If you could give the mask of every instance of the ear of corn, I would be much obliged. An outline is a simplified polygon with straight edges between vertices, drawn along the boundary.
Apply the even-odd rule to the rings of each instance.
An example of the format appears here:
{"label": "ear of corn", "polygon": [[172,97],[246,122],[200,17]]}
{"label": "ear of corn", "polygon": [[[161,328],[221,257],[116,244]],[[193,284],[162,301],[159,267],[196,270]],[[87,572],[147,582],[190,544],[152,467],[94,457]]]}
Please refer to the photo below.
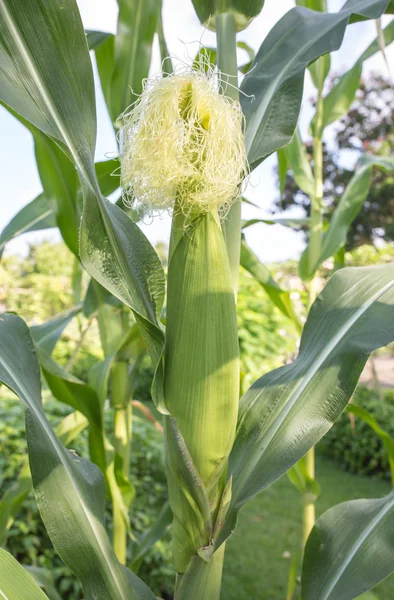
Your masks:
{"label": "ear of corn", "polygon": [[[239,356],[235,302],[226,248],[217,214],[209,213],[198,216],[179,227],[181,219],[174,219],[171,255],[168,273],[167,327],[165,355],[165,372],[164,385],[166,406],[172,416],[171,423],[167,423],[167,453],[166,458],[171,506],[175,516],[173,542],[175,566],[178,572],[184,572],[192,557],[198,550],[204,555],[203,548],[212,547],[206,552],[207,559],[212,552],[213,529],[220,500],[226,481],[227,461],[234,439],[238,407],[239,373]],[[202,488],[208,510],[203,509],[190,489]],[[181,464],[179,456],[183,453]]]}

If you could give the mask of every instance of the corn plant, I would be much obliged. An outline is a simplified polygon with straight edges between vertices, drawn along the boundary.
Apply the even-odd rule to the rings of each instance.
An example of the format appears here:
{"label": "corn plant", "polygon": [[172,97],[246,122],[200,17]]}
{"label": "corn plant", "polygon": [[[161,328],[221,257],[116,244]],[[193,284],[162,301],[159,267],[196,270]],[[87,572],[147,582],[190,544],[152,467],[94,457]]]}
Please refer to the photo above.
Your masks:
{"label": "corn plant", "polygon": [[[150,209],[172,208],[173,216],[167,283],[166,327],[161,319],[165,293],[165,278],[160,259],[132,217],[104,197],[94,163],[96,124],[93,78],[85,32],[74,0],[33,0],[28,5],[20,0],[0,1],[0,77],[2,102],[37,130],[63,156],[67,184],[77,173],[84,199],[77,254],[85,268],[97,282],[130,309],[155,366],[152,396],[163,417],[167,477],[173,521],[173,563],[176,573],[175,599],[219,600],[225,547],[243,505],[289,470],[324,435],[347,404],[370,353],[393,340],[394,266],[343,269],[334,275],[312,305],[303,330],[299,354],[295,361],[258,379],[239,400],[238,347],[236,321],[236,294],[241,242],[240,187],[246,172],[291,140],[298,118],[305,70],[310,63],[340,46],[348,21],[380,17],[385,10],[394,10],[387,0],[349,0],[338,13],[319,13],[300,6],[284,16],[267,36],[241,86],[240,105],[237,90],[236,34],[262,9],[262,2],[194,2],[199,17],[217,32],[219,74],[188,71],[147,83],[137,104],[117,118],[130,91],[126,65],[143,64],[146,57],[125,56],[123,43],[103,41],[115,62],[110,98],[113,119],[123,128],[122,181],[126,202],[130,197]],[[156,598],[140,578],[118,560],[104,528],[103,515],[105,488],[101,468],[67,450],[50,427],[41,404],[40,377],[36,347],[25,323],[16,315],[4,314],[0,321],[0,380],[19,396],[25,407],[29,462],[37,503],[54,548],[83,584],[85,599],[152,599]],[[326,528],[335,538],[335,543],[306,552],[303,573],[303,599],[354,598],[389,574],[394,566],[394,548],[388,531],[393,524],[392,495],[368,505],[368,521],[360,535],[359,513],[347,505],[344,517],[352,526],[332,534],[336,519],[326,519]],[[46,597],[12,557],[1,550],[0,591],[5,598],[16,600],[22,593],[36,599]],[[133,3],[122,3],[120,14],[132,31]],[[96,430],[102,426],[100,398],[87,401],[86,409],[99,414]],[[386,557],[379,567],[370,559],[373,548]],[[102,436],[97,443],[98,462],[107,452]],[[149,34],[133,27],[142,41]],[[314,529],[309,543],[318,539]]]}

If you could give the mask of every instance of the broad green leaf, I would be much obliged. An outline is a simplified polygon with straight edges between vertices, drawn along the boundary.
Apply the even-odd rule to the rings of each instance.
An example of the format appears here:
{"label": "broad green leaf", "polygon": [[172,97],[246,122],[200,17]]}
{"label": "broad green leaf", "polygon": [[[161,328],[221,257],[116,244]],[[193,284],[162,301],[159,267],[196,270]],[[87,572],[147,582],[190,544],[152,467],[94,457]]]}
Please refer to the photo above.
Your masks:
{"label": "broad green leaf", "polygon": [[293,172],[294,179],[299,188],[306,194],[311,197],[314,195],[314,178],[308,156],[300,135],[298,128],[297,128],[290,143],[281,150],[286,153],[287,160],[290,167]]}
{"label": "broad green leaf", "polygon": [[55,0],[49,3],[44,0],[31,0],[27,3],[22,0],[3,0],[0,5],[0,100],[56,141],[73,159],[80,172],[89,180],[94,181],[93,162],[96,134],[96,121],[93,76],[86,39],[75,0]]}
{"label": "broad green leaf", "polygon": [[99,283],[132,309],[144,335],[155,365],[163,349],[164,337],[159,319],[164,299],[164,272],[159,258],[149,242],[137,225],[120,209],[103,198],[98,198],[86,190],[80,236],[80,248],[81,260],[87,270]]}
{"label": "broad green leaf", "polygon": [[37,167],[46,198],[55,209],[55,213],[57,225],[65,242],[74,255],[78,257],[78,231],[81,211],[82,207],[79,203],[77,198],[78,178],[74,165],[54,141],[35,128],[30,128],[33,134]]}
{"label": "broad green leaf", "polygon": [[24,207],[13,217],[0,234],[0,257],[6,244],[13,239],[25,233],[55,227],[57,226],[54,211],[44,194],[41,194]]}
{"label": "broad green leaf", "polygon": [[0,45],[0,79],[2,100],[14,110],[57,141],[73,160],[79,172],[84,195],[84,211],[80,239],[81,260],[90,274],[132,308],[147,338],[152,356],[156,362],[163,349],[163,333],[158,320],[164,297],[164,274],[159,258],[149,242],[131,219],[119,208],[111,204],[101,196],[93,162],[96,129],[93,78],[87,43],[75,0],[57,0],[52,3],[36,0],[28,2],[5,0],[0,6]]}
{"label": "broad green leaf", "polygon": [[311,278],[322,263],[329,258],[337,253],[346,241],[347,234],[351,225],[361,209],[368,194],[371,183],[371,178],[373,167],[377,167],[387,171],[394,171],[394,159],[390,157],[381,157],[373,155],[365,155],[361,160],[359,166],[345,190],[334,212],[327,229],[324,233],[321,253],[316,262],[311,268],[309,264],[309,246],[306,247],[300,259],[299,266],[299,273],[302,279],[306,280]]}
{"label": "broad green leaf", "polygon": [[[356,92],[359,86],[362,70],[362,62],[357,62],[351,69],[341,76],[338,82],[327,95],[323,101],[323,118],[322,127],[323,129],[332,123],[338,120],[347,113],[355,97]],[[314,128],[316,122],[312,121],[311,127]]]}
{"label": "broad green leaf", "polygon": [[96,61],[103,93],[110,115],[112,118],[111,107],[111,100],[112,78],[115,62],[115,51],[114,47],[115,43],[115,36],[111,34],[95,51]]}
{"label": "broad green leaf", "polygon": [[[32,483],[30,471],[26,455],[24,463],[16,481],[13,482],[6,490],[0,502],[0,545],[4,545],[6,541],[8,531],[21,505],[26,497],[32,489]],[[67,446],[87,427],[88,421],[85,416],[76,411],[66,416],[56,428],[56,434],[62,443]]]}
{"label": "broad green leaf", "polygon": [[31,327],[30,331],[35,343],[39,345],[46,353],[51,354],[57,342],[65,329],[77,314],[79,314],[82,308],[82,304],[78,306],[71,308],[42,324]]}
{"label": "broad green leaf", "polygon": [[356,500],[342,503],[329,510],[319,518],[309,537],[305,550],[302,578],[302,600],[350,600],[373,587],[388,576],[394,569],[394,490],[382,499]]}
{"label": "broad green leaf", "polygon": [[55,587],[52,572],[47,569],[42,568],[34,566],[25,566],[26,571],[30,574],[37,584],[45,591],[48,596],[49,600],[62,600]]}
{"label": "broad green leaf", "polygon": [[80,580],[83,586],[86,600],[105,598],[109,600],[154,600],[155,596],[149,590],[136,576],[117,561],[104,527],[104,502],[105,492],[101,472],[96,466],[66,450],[52,430],[42,409],[40,376],[32,339],[24,322],[14,315],[4,314],[0,322],[0,380],[17,394],[25,405],[26,415],[26,428],[30,465],[37,502],[45,525],[54,546],[62,559]]}
{"label": "broad green leaf", "polygon": [[294,311],[294,308],[290,297],[290,293],[280,288],[271,275],[266,265],[264,265],[247,245],[243,238],[241,246],[241,266],[253,276],[263,288],[275,306],[296,325],[297,329],[301,331],[301,325]]}
{"label": "broad green leaf", "polygon": [[[366,60],[378,52],[380,48],[378,40],[373,41],[363,53],[358,60],[362,62]],[[386,27],[382,32],[384,41],[386,46],[387,46],[394,41],[394,20],[392,20]]]}
{"label": "broad green leaf", "polygon": [[53,360],[43,349],[38,346],[38,359],[47,384],[53,395],[57,400],[70,406],[84,415],[89,420],[89,447],[91,460],[105,473],[106,469],[106,462],[105,443],[103,427],[103,403],[100,402],[95,390],[71,374]]}
{"label": "broad green leaf", "polygon": [[233,491],[231,507],[222,540],[226,537],[235,526],[237,512],[246,501],[270,485],[298,461],[329,429],[344,409],[352,394],[369,355],[372,351],[394,340],[394,264],[376,267],[346,268],[334,274],[311,308],[304,328],[298,357],[291,363],[267,374],[255,382],[241,399],[236,438],[230,457],[229,475],[233,477]]}
{"label": "broad green leaf", "polygon": [[151,57],[153,39],[156,29],[157,20],[161,9],[161,2],[156,0],[120,0],[117,33],[114,39],[114,68],[112,76],[110,101],[109,110],[114,123],[118,118],[137,98],[142,91],[143,80],[148,77]]}
{"label": "broad green leaf", "polygon": [[390,434],[382,428],[380,426],[376,419],[365,409],[357,405],[351,404],[348,407],[348,412],[352,413],[360,418],[372,428],[375,433],[379,436],[385,447],[388,457],[390,467],[392,482],[394,485],[394,441]]}
{"label": "broad green leaf", "polygon": [[293,8],[275,25],[264,41],[258,52],[252,69],[245,77],[241,86],[241,102],[246,120],[246,144],[249,162],[252,169],[270,154],[289,142],[296,127],[302,98],[304,73],[308,64],[323,54],[334,51],[340,47],[350,16],[355,12],[369,18],[379,18],[387,6],[389,0],[349,0],[338,13],[318,13],[302,7]]}
{"label": "broad green leaf", "polygon": [[9,553],[0,548],[0,597],[4,600],[24,600],[27,598],[30,600],[48,600],[48,598],[27,572]]}

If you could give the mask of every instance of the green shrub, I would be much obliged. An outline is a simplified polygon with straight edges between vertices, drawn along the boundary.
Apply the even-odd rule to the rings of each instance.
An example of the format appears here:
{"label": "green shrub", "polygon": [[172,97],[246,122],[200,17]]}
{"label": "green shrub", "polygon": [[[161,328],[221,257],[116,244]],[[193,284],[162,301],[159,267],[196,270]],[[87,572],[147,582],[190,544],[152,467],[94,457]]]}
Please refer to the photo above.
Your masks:
{"label": "green shrub", "polygon": [[[374,476],[381,479],[391,480],[389,464],[384,446],[377,434],[363,421],[357,417],[345,412],[321,441],[318,447],[322,452],[333,459],[342,469],[351,473],[369,476]],[[390,391],[385,392],[383,402],[379,397],[377,392],[360,386],[355,392],[352,402],[369,411],[383,428],[394,437],[394,393]]]}

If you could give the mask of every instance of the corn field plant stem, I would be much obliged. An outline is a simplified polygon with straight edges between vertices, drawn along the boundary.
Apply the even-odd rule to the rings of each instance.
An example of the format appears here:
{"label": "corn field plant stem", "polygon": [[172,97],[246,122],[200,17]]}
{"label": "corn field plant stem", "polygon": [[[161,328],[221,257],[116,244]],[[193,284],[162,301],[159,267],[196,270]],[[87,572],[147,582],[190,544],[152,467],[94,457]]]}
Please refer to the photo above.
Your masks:
{"label": "corn field plant stem", "polygon": [[[217,49],[218,53],[218,66],[221,79],[222,93],[232,100],[239,101],[238,78],[238,73],[236,49],[236,25],[234,15],[230,12],[226,12],[226,1],[222,0],[220,7],[221,11],[216,14]],[[222,226],[227,248],[232,276],[233,286],[235,295],[237,295],[240,258],[241,238],[241,200],[237,200],[231,208]]]}
{"label": "corn field plant stem", "polygon": [[[321,57],[318,62],[319,83],[316,110],[316,116],[313,145],[314,179],[314,193],[311,199],[310,231],[309,246],[309,255],[310,267],[313,268],[321,253],[323,224],[322,217],[323,187],[323,144],[322,139],[323,125],[323,104],[324,62]],[[304,498],[303,517],[303,548],[304,548],[310,533],[315,523],[316,518],[315,513],[315,501],[307,496]],[[305,467],[308,475],[311,479],[315,479],[315,449],[311,448],[306,455],[305,460]],[[308,285],[308,309],[311,307],[317,295],[316,284],[316,278],[315,275]]]}
{"label": "corn field plant stem", "polygon": [[[121,469],[123,475],[127,480],[129,476],[132,423],[132,408],[129,397],[128,365],[126,361],[114,362],[111,373],[111,401],[114,413],[114,448],[116,453],[122,461],[122,465]],[[128,531],[123,512],[117,498],[113,498],[113,547],[118,559],[122,564],[126,564]]]}

